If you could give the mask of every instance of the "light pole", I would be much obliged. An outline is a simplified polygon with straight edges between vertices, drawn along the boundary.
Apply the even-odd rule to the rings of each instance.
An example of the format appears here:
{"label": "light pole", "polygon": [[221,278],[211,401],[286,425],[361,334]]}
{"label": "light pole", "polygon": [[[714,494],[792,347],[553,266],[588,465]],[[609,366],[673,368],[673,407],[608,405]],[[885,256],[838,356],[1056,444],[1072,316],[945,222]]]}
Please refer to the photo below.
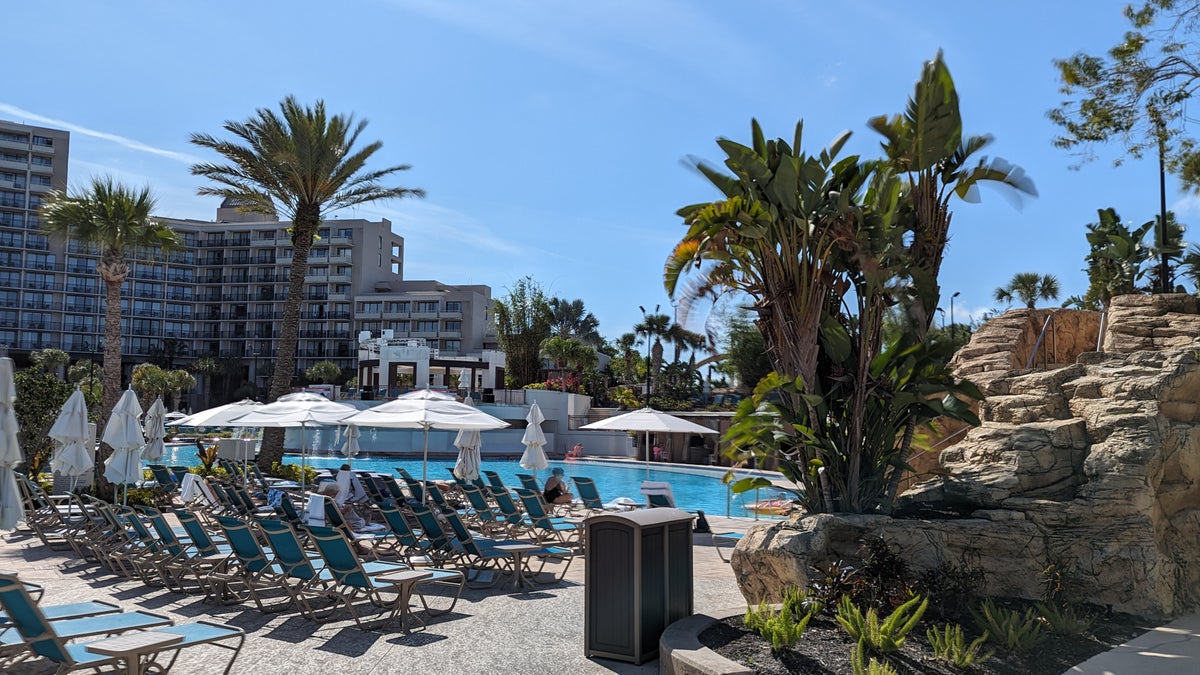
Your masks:
{"label": "light pole", "polygon": [[[638,306],[643,315],[643,326],[646,330],[647,346],[646,369],[646,407],[650,409],[651,379],[651,336],[648,323],[646,309],[642,306]],[[655,305],[654,314],[658,313],[660,305]]]}
{"label": "light pole", "polygon": [[956,335],[956,330],[954,318],[954,299],[959,296],[961,292],[956,292],[951,296],[950,303],[950,324],[951,340],[953,341]]}

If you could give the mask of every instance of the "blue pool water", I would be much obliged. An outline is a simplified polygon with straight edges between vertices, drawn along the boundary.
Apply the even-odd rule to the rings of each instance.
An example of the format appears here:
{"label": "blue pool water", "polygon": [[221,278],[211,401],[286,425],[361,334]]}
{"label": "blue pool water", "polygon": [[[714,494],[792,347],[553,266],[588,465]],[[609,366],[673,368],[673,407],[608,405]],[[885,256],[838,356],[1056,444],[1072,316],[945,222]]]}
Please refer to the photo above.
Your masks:
{"label": "blue pool water", "polygon": [[[645,466],[635,463],[591,462],[585,460],[576,462],[550,461],[551,468],[562,466],[566,474],[568,484],[574,487],[570,480],[573,475],[594,479],[601,498],[608,502],[620,497],[628,497],[640,503],[646,502],[639,490],[642,480],[664,481],[670,483],[678,506],[689,511],[703,510],[707,514],[740,517],[755,517],[754,513],[744,507],[758,500],[773,499],[782,495],[779,491],[768,489],[733,496],[721,479],[724,471],[691,466],[651,467],[648,479]],[[419,479],[422,474],[422,463],[419,458],[397,457],[355,457],[352,463],[354,469],[389,474],[397,467],[402,467]],[[480,470],[496,471],[507,486],[519,486],[518,473],[533,473],[520,467],[516,460],[484,459]],[[162,464],[196,465],[195,446],[168,447]],[[447,458],[431,459],[428,464],[428,479],[433,480],[453,480],[449,470],[456,460]],[[310,456],[305,460],[311,467],[337,469],[346,460],[342,456]],[[289,464],[299,464],[299,455],[287,454],[284,461]],[[549,469],[538,472],[539,483],[543,483],[549,474]]]}

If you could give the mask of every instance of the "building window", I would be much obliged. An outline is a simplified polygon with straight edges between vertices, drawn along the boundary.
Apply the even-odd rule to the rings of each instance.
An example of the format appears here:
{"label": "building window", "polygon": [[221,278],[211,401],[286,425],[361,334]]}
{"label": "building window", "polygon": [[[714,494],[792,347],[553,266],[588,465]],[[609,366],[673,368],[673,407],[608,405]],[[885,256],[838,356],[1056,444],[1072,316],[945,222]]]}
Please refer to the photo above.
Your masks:
{"label": "building window", "polygon": [[19,208],[25,208],[26,203],[25,201],[24,194],[4,191],[0,191],[0,206],[3,206]]}
{"label": "building window", "polygon": [[416,321],[414,330],[417,332],[430,333],[437,333],[439,328],[437,321]]}
{"label": "building window", "polygon": [[380,313],[382,309],[382,304],[379,302],[359,302],[359,313],[371,314]]}
{"label": "building window", "polygon": [[24,288],[28,289],[49,290],[54,290],[54,274],[34,273],[26,273],[26,278],[24,284]]}
{"label": "building window", "polygon": [[459,301],[447,301],[445,304],[445,311],[450,312],[462,312],[462,303]]}
{"label": "building window", "polygon": [[17,228],[24,228],[24,214],[12,212],[4,212],[0,211],[0,226],[3,226]]}
{"label": "building window", "polygon": [[51,186],[51,178],[47,176],[32,174],[29,180],[31,185],[47,186]]}
{"label": "building window", "polygon": [[51,254],[43,254],[29,253],[26,257],[26,268],[38,270],[50,270],[54,269],[55,263],[55,256]]}
{"label": "building window", "polygon": [[415,303],[415,312],[420,313],[437,313],[439,303],[436,301],[420,301]]}
{"label": "building window", "polygon": [[36,166],[53,167],[53,161],[51,157],[34,154],[31,159],[31,163]]}
{"label": "building window", "polygon": [[458,320],[449,320],[444,322],[444,330],[449,331],[461,331],[462,322]]}
{"label": "building window", "polygon": [[449,352],[456,352],[460,351],[461,347],[461,340],[454,340],[444,340],[442,350]]}
{"label": "building window", "polygon": [[408,320],[399,320],[395,321],[385,322],[385,327],[398,332],[408,332],[410,324]]}
{"label": "building window", "polygon": [[38,146],[49,147],[53,147],[53,140],[52,138],[36,135],[32,137],[33,141],[33,145]]}
{"label": "building window", "polygon": [[5,141],[19,143],[28,143],[28,136],[20,135],[8,132],[0,131],[0,140]]}

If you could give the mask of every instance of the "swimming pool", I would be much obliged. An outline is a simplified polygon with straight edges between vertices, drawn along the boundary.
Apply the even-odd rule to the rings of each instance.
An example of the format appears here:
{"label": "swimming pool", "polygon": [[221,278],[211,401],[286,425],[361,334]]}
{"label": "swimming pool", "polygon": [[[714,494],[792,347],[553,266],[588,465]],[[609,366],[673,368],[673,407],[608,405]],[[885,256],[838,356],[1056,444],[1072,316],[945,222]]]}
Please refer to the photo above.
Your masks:
{"label": "swimming pool", "polygon": [[[576,475],[594,479],[602,500],[611,501],[619,497],[628,497],[640,503],[646,502],[639,490],[643,480],[670,482],[678,507],[690,511],[704,510],[707,514],[740,517],[755,517],[754,513],[744,507],[757,501],[778,498],[782,493],[769,489],[733,496],[721,479],[723,472],[712,468],[684,465],[665,467],[652,465],[648,478],[644,464],[634,462],[582,461],[570,462],[550,461],[551,467],[563,467],[568,484],[574,487],[569,478]],[[421,458],[386,456],[382,457],[356,457],[353,461],[354,469],[389,474],[394,473],[394,467],[402,467],[418,478],[423,474]],[[520,486],[516,473],[533,473],[520,467],[517,460],[484,459],[480,469],[498,473],[507,486]],[[196,465],[195,445],[174,448],[168,447],[163,464]],[[433,480],[453,480],[449,472],[456,460],[450,458],[430,458],[428,465],[428,479]],[[345,462],[345,457],[327,456],[310,456],[305,460],[310,467],[335,469]],[[299,464],[299,455],[289,454],[284,457],[285,464]],[[549,470],[542,470],[538,476],[542,483],[549,474]]]}

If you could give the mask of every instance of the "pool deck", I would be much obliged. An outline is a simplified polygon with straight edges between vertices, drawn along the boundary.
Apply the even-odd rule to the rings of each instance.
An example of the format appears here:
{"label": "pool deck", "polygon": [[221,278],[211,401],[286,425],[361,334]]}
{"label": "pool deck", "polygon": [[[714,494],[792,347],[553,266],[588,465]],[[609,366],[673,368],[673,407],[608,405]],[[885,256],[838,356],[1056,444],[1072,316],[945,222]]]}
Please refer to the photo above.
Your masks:
{"label": "pool deck", "polygon": [[[19,532],[0,533],[0,568],[18,572],[22,580],[42,584],[45,588],[44,604],[106,599],[123,607],[165,614],[181,623],[205,619],[243,628],[248,639],[231,672],[261,675],[306,672],[331,672],[340,674],[409,672],[504,673],[658,673],[657,660],[638,666],[629,663],[584,657],[584,562],[581,555],[571,566],[563,582],[518,592],[498,586],[490,589],[466,590],[453,613],[429,619],[428,628],[405,635],[389,625],[389,632],[360,631],[343,611],[332,622],[318,625],[290,611],[274,614],[260,613],[252,603],[228,606],[205,603],[200,596],[176,593],[121,578],[94,564],[81,564],[67,553],[48,549],[30,534]],[[743,604],[728,563],[721,561],[708,534],[694,534],[694,610],[699,613]],[[173,673],[220,673],[229,653],[207,646],[185,650]],[[707,516],[713,531],[745,532],[756,521]],[[5,672],[24,674],[46,671],[27,664]]]}

